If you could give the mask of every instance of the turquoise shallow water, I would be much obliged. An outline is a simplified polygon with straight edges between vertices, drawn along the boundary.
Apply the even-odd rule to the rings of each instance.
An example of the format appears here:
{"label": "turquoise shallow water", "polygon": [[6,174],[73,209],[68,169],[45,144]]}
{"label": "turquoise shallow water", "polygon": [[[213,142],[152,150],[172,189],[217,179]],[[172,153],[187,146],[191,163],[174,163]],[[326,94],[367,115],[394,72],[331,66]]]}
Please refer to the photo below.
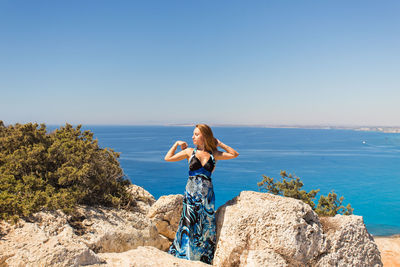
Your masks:
{"label": "turquoise shallow water", "polygon": [[[369,232],[375,235],[400,234],[400,135],[371,132],[363,132],[347,130],[283,129],[246,127],[213,127],[214,135],[223,142],[236,149],[240,154],[238,158],[230,160],[217,162],[216,169],[212,175],[217,207],[239,194],[243,190],[253,190],[258,191],[257,182],[261,181],[263,174],[279,179],[280,170],[294,173],[302,179],[306,190],[320,188],[320,193],[327,195],[333,188],[339,196],[345,196],[344,204],[351,203],[355,215],[362,215]],[[83,128],[93,131],[101,146],[113,148],[116,152],[122,152],[120,160],[123,170],[133,183],[143,187],[157,198],[162,195],[183,193],[188,175],[188,161],[166,162],[162,159],[173,143],[177,140],[184,140],[193,148],[191,138],[194,127],[134,126],[87,126]]]}

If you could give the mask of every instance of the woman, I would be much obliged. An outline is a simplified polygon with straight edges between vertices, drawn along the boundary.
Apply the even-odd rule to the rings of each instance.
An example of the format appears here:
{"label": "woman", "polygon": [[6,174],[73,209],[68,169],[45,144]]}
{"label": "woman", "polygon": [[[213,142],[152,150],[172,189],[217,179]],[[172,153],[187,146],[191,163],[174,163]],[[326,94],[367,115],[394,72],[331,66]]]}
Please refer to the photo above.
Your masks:
{"label": "woman", "polygon": [[[186,142],[177,140],[165,156],[165,161],[176,161],[188,159],[189,165],[189,176],[184,195],[182,213],[175,239],[167,252],[180,258],[191,260],[199,260],[206,263],[211,264],[213,259],[216,242],[215,203],[215,199],[211,177],[211,173],[215,170],[215,165],[218,160],[225,160],[235,158],[239,155],[234,149],[224,144],[219,140],[214,138],[211,128],[205,124],[197,124],[193,132],[192,140],[195,148],[189,148]],[[178,146],[181,146],[181,151],[175,155],[175,151]],[[226,152],[217,151],[217,147],[223,148]]]}

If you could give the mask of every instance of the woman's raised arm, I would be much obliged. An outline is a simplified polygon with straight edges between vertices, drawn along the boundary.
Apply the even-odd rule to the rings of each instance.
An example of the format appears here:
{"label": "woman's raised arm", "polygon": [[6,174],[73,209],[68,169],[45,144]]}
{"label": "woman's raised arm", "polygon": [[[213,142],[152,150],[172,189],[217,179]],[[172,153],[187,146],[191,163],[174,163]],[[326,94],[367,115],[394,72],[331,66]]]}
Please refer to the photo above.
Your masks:
{"label": "woman's raised arm", "polygon": [[218,143],[217,146],[222,148],[227,152],[217,151],[215,154],[215,159],[218,160],[225,160],[235,158],[240,154],[237,151],[225,144],[220,141],[221,140],[216,139]]}
{"label": "woman's raised arm", "polygon": [[[186,142],[182,141],[176,141],[174,144],[166,154],[164,159],[167,161],[179,161],[188,157],[186,149],[188,146]],[[178,152],[180,153],[175,154],[176,149],[180,144],[182,151]]]}

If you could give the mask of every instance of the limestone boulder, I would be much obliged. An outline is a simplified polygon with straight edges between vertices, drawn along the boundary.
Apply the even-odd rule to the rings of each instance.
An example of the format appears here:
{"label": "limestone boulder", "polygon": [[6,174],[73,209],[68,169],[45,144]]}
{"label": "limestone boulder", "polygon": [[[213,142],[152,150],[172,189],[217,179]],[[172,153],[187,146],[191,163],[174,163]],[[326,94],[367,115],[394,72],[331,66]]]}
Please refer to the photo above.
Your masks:
{"label": "limestone boulder", "polygon": [[150,208],[156,201],[156,200],[148,191],[141,187],[133,184],[131,184],[130,186],[129,184],[128,192],[132,195],[136,202],[137,206],[137,211],[142,213],[146,215]]}
{"label": "limestone boulder", "polygon": [[[241,262],[246,262],[245,266],[249,267],[270,266],[278,266],[285,267],[289,266],[283,257],[274,251],[270,249],[259,249],[255,250],[251,250],[241,256]],[[223,266],[225,265],[221,265],[216,263],[216,266]]]}
{"label": "limestone boulder", "polygon": [[174,195],[161,196],[151,207],[147,215],[155,224],[159,233],[167,238],[172,242],[175,236],[181,216],[183,204],[183,195],[178,194]]}
{"label": "limestone boulder", "polygon": [[79,206],[73,215],[67,215],[60,211],[46,212],[40,212],[33,214],[28,220],[20,220],[18,224],[12,225],[2,222],[0,238],[0,264],[12,266],[74,266],[100,263],[101,259],[95,254],[101,252],[122,252],[142,246],[153,246],[160,249],[165,250],[170,246],[167,238],[160,236],[154,223],[142,213],[103,207],[97,207]]}
{"label": "limestone boulder", "polygon": [[98,256],[81,241],[77,239],[73,228],[68,224],[66,215],[61,212],[54,212],[44,213],[42,212],[37,214],[32,218],[33,222],[20,220],[19,224],[13,225],[2,222],[2,234],[0,237],[0,266],[79,266],[89,264],[101,263],[102,261]]}
{"label": "limestone boulder", "polygon": [[218,266],[317,266],[372,266],[377,267],[382,266],[379,250],[371,235],[367,231],[361,216],[349,215],[351,216],[337,215],[333,217],[318,217],[311,207],[299,200],[264,193],[244,191],[238,196],[219,208],[216,213],[217,223],[217,245],[213,265]]}
{"label": "limestone boulder", "polygon": [[242,191],[239,195],[219,208],[216,215],[217,223],[217,245],[213,263],[217,266],[310,266],[314,259],[327,251],[326,239],[317,215],[310,206],[298,200],[260,192]]}
{"label": "limestone boulder", "polygon": [[337,215],[333,217],[325,217],[320,219],[327,237],[328,245],[328,251],[317,261],[316,266],[320,267],[327,266],[353,266],[357,267],[370,266],[378,267],[379,266],[383,266],[378,248],[372,236],[368,232],[361,216],[351,215]]}
{"label": "limestone boulder", "polygon": [[152,246],[164,250],[168,247],[168,240],[159,235],[156,227],[154,223],[142,213],[103,207],[93,207],[81,206],[78,210],[78,218],[75,222],[77,230],[76,233],[82,241],[91,249],[97,253],[102,252],[121,252],[136,248],[139,246]]}
{"label": "limestone boulder", "polygon": [[99,253],[98,255],[104,260],[105,264],[101,264],[91,265],[89,266],[109,267],[113,266],[118,267],[205,267],[210,265],[203,263],[199,261],[189,261],[184,259],[180,259],[157,249],[153,247],[147,246],[143,246],[121,253]]}

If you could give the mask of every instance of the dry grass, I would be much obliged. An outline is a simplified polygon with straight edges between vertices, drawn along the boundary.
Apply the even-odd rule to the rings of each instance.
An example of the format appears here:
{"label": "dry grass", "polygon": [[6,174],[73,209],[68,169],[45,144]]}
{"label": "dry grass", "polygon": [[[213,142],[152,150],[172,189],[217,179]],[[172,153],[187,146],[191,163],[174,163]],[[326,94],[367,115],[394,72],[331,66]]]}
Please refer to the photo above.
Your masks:
{"label": "dry grass", "polygon": [[339,229],[338,228],[339,226],[333,221],[332,217],[327,217],[321,216],[319,217],[323,230],[324,233],[334,232]]}

